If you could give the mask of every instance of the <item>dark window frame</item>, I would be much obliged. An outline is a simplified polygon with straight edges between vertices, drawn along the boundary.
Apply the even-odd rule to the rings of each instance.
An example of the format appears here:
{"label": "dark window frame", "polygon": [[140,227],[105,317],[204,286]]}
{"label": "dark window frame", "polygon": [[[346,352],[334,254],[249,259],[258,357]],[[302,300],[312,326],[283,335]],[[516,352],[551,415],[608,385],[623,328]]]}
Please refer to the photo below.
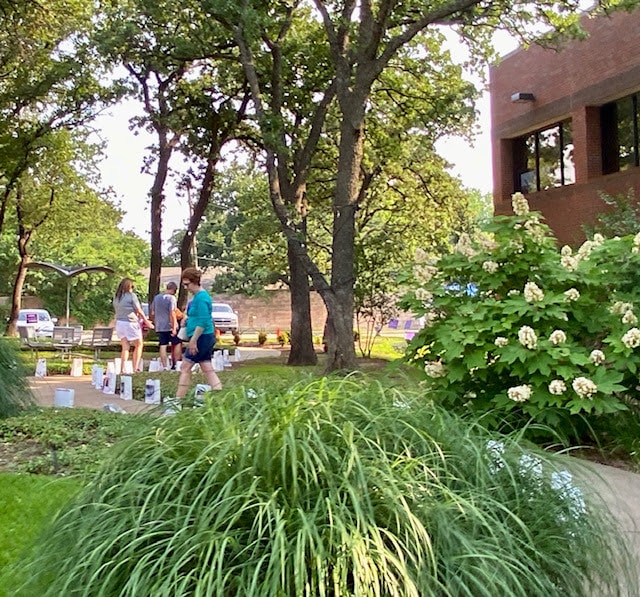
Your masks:
{"label": "dark window frame", "polygon": [[[512,144],[514,160],[513,159],[514,192],[538,192],[542,191],[541,162],[541,137],[544,133],[557,129],[558,135],[558,153],[556,157],[559,171],[559,183],[556,187],[571,185],[576,181],[567,181],[564,153],[566,137],[570,137],[573,143],[572,130],[570,135],[566,135],[572,126],[572,120],[568,118],[536,130],[514,139]],[[534,170],[528,167],[527,155],[530,155],[527,146],[527,141],[533,137],[533,162]],[[527,188],[523,184],[523,175],[534,173],[531,181],[535,181],[535,189]]]}

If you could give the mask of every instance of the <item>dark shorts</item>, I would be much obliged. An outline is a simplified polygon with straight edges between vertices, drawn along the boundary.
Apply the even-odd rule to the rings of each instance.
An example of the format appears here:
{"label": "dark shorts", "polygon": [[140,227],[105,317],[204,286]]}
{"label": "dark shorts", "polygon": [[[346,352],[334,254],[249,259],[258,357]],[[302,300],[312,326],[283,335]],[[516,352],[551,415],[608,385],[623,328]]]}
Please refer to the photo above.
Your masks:
{"label": "dark shorts", "polygon": [[183,354],[183,358],[194,363],[198,363],[211,360],[213,355],[213,351],[216,341],[215,334],[202,334],[197,341],[198,350],[197,354],[193,355],[190,353],[188,347]]}
{"label": "dark shorts", "polygon": [[157,331],[158,344],[161,346],[165,346],[170,344],[174,345],[178,344],[182,342],[179,338],[171,333],[171,331]]}

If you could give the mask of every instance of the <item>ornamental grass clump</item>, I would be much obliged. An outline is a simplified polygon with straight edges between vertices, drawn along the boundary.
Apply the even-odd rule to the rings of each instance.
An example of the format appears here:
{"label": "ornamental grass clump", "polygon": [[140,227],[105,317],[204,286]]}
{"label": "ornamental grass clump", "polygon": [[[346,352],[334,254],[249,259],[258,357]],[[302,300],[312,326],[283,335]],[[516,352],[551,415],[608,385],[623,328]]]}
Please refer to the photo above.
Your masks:
{"label": "ornamental grass clump", "polygon": [[640,405],[638,377],[640,362],[640,235],[608,239],[597,233],[578,248],[558,247],[550,230],[537,212],[531,212],[524,196],[517,192],[513,197],[514,216],[497,216],[488,228],[489,235],[472,241],[464,235],[452,253],[437,258],[419,249],[412,269],[402,280],[411,289],[402,300],[402,308],[424,317],[425,325],[408,347],[407,360],[423,369],[434,398],[451,409],[484,413],[487,425],[524,427],[532,421],[554,427],[562,434],[584,439],[598,418]]}
{"label": "ornamental grass clump", "polygon": [[217,392],[203,408],[184,410],[165,421],[157,431],[120,450],[85,492],[56,519],[21,570],[26,582],[14,595],[120,596],[316,597],[543,596],[614,595],[629,576],[625,552],[605,511],[573,485],[570,475],[539,454],[522,449],[516,438],[492,440],[480,427],[465,423],[416,394],[399,392],[354,376],[345,380],[322,379],[277,392],[252,388]]}
{"label": "ornamental grass clump", "polygon": [[27,373],[15,344],[8,339],[0,337],[0,419],[17,415],[22,411],[35,404],[27,379]]}

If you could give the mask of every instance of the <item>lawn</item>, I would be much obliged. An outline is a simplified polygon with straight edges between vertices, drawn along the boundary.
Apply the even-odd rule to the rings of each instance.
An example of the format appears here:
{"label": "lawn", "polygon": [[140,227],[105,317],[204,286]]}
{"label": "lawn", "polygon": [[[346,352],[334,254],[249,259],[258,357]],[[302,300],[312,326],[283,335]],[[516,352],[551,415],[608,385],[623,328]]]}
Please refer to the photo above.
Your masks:
{"label": "lawn", "polygon": [[3,578],[8,566],[18,561],[24,551],[35,538],[42,526],[53,519],[62,506],[83,487],[82,482],[76,478],[55,478],[38,475],[0,473],[0,572],[0,597],[7,595]]}

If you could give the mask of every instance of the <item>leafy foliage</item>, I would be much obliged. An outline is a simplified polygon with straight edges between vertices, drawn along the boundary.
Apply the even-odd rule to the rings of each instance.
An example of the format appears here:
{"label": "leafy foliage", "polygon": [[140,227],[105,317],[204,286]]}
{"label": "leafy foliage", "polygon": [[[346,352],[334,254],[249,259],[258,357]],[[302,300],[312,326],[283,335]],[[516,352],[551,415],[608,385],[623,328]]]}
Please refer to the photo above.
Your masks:
{"label": "leafy foliage", "polygon": [[613,196],[602,192],[598,194],[605,205],[607,210],[602,212],[597,216],[596,221],[593,225],[583,227],[588,236],[592,236],[597,233],[610,237],[617,236],[624,236],[630,234],[635,234],[640,231],[640,206],[637,201],[633,189],[629,189],[627,193]]}
{"label": "leafy foliage", "polygon": [[521,194],[514,195],[514,216],[497,217],[488,228],[494,238],[473,242],[462,236],[453,254],[434,259],[419,250],[413,270],[403,280],[414,288],[403,298],[403,307],[425,317],[427,325],[415,336],[406,355],[411,362],[424,368],[438,400],[451,407],[482,412],[496,425],[507,420],[519,426],[531,420],[548,423],[567,432],[580,426],[581,416],[602,415],[626,409],[625,401],[638,400],[637,373],[640,363],[640,331],[637,327],[638,276],[640,236],[606,240],[600,234],[583,244],[576,253],[568,245],[558,251],[551,232],[536,213],[529,213],[527,201]]}
{"label": "leafy foliage", "polygon": [[0,422],[0,440],[5,447],[5,452],[15,455],[14,463],[10,460],[6,466],[11,471],[41,474],[70,475],[86,475],[96,471],[108,457],[115,443],[129,436],[134,435],[149,427],[152,423],[152,419],[141,415],[129,415],[125,416],[92,409],[60,409],[47,408],[32,410],[22,415],[6,419]]}
{"label": "leafy foliage", "polygon": [[467,424],[426,402],[421,393],[404,393],[356,378],[319,380],[279,391],[246,387],[218,394],[201,409],[183,411],[164,421],[158,430],[121,449],[91,485],[56,520],[37,547],[33,558],[22,570],[26,583],[15,595],[150,595],[179,597],[189,595],[287,596],[466,595],[570,596],[614,593],[635,574],[612,530],[610,519],[592,502],[587,503],[568,472],[554,469],[558,462],[523,449],[516,438],[491,443],[481,428]]}
{"label": "leafy foliage", "polygon": [[15,343],[5,338],[0,337],[0,419],[15,415],[33,404],[33,398],[26,378],[27,374],[22,361],[18,355],[18,350]]}

